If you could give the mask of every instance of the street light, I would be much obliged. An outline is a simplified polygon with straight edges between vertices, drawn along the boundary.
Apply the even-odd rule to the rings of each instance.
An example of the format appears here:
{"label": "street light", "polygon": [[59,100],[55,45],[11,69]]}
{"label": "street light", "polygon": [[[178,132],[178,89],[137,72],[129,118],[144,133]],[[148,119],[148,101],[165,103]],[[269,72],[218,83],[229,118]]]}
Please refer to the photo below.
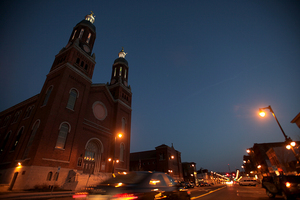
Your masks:
{"label": "street light", "polygon": [[116,144],[117,137],[120,138],[123,136],[122,133],[120,133],[116,135],[114,139],[114,146],[113,155],[113,159],[109,158],[109,161],[113,161],[112,172],[113,175],[114,173],[114,167],[115,163],[119,163],[119,160],[116,160],[115,152]]}
{"label": "street light", "polygon": [[293,153],[295,156],[298,162],[300,162],[300,161],[293,147],[294,145],[295,147],[296,143],[292,141],[292,139],[286,135],[279,122],[275,114],[270,105],[268,107],[260,108],[259,109],[259,113],[261,117],[264,117],[266,113],[263,110],[267,109],[270,110],[270,111],[274,117],[283,134],[285,138],[285,140],[287,144],[286,148],[288,149],[292,149]]}

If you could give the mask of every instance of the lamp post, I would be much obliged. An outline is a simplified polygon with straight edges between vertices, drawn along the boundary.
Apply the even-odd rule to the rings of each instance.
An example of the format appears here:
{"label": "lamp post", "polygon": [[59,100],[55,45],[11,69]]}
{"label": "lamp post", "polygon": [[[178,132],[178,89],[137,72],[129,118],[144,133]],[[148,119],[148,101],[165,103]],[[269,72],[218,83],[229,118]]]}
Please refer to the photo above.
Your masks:
{"label": "lamp post", "polygon": [[109,161],[111,161],[113,162],[112,167],[112,174],[114,174],[114,170],[115,162],[117,162],[118,164],[119,160],[116,160],[115,152],[116,144],[117,137],[121,138],[123,136],[122,133],[119,133],[116,137],[115,135],[114,142],[113,157],[112,161],[110,158],[109,157]]}
{"label": "lamp post", "polygon": [[293,147],[294,145],[295,147],[295,142],[293,142],[291,138],[286,135],[279,122],[275,114],[270,105],[267,107],[263,108],[259,108],[259,113],[261,117],[264,117],[265,116],[265,112],[262,110],[269,109],[272,114],[274,117],[285,138],[285,140],[287,144],[286,148],[288,149],[292,149],[293,153],[295,156],[299,164],[300,160],[298,156],[297,156],[295,151]]}

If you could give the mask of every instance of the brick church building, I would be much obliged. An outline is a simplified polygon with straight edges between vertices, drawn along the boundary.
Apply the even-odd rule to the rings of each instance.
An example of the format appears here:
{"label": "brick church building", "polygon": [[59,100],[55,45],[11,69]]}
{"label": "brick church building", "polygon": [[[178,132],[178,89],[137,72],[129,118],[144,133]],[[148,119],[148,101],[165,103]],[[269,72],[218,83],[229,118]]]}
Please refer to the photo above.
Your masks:
{"label": "brick church building", "polygon": [[[92,51],[96,37],[96,29],[93,23],[95,19],[92,13],[74,27],[66,46],[61,49],[56,56],[39,94],[9,108],[0,113],[0,184],[7,186],[9,190],[28,189],[36,187],[55,185],[67,189],[79,189],[87,184],[93,184],[111,176],[112,172],[118,172],[129,171],[130,153],[131,111],[131,100],[132,96],[131,89],[128,83],[128,63],[125,58],[126,54],[122,48],[118,58],[113,62],[110,83],[104,84],[92,84],[92,78],[95,64],[95,55]],[[117,137],[118,133],[122,133],[122,138]]]}

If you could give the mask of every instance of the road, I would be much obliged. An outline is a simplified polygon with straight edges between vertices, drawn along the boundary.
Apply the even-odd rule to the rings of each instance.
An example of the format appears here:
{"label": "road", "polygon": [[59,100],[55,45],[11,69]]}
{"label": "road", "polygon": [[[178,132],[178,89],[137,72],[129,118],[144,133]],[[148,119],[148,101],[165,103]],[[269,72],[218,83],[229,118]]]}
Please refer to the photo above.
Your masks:
{"label": "road", "polygon": [[[213,186],[196,188],[190,189],[191,195],[191,200],[244,200],[269,200],[269,199],[266,194],[264,189],[259,186],[253,187],[255,186],[249,186],[229,185],[220,185],[216,186]],[[282,196],[278,196],[277,195],[276,200],[283,200]]]}
{"label": "road", "polygon": [[[264,189],[259,186],[254,187],[252,186],[227,185],[226,185],[217,185],[213,186],[201,187],[196,187],[191,189],[187,189],[191,192],[191,200],[269,200],[266,194]],[[15,198],[12,196],[4,198],[6,196],[0,195],[0,199],[8,199],[12,200],[16,199],[20,199],[49,200],[73,200],[70,194],[64,197],[59,195],[55,196],[47,194],[44,195],[35,196],[15,196]],[[282,196],[276,196],[275,200],[283,200]]]}

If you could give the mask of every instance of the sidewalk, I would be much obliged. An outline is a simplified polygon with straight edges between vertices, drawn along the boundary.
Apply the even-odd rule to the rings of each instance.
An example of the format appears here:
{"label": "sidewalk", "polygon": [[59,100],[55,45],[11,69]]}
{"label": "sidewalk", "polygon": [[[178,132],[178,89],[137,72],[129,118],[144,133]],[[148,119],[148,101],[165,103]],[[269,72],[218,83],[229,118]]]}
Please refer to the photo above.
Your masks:
{"label": "sidewalk", "polygon": [[12,200],[17,199],[38,199],[56,197],[54,198],[61,197],[70,197],[76,192],[72,191],[62,191],[44,192],[36,192],[18,191],[8,191],[6,192],[0,191],[0,199],[8,199]]}

